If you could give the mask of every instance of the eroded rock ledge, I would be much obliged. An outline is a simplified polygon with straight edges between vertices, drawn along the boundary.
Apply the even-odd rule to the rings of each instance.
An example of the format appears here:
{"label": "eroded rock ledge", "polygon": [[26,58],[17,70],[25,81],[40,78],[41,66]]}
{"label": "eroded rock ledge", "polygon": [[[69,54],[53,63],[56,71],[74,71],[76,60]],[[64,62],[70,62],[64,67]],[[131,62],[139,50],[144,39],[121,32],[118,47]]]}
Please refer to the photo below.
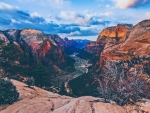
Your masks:
{"label": "eroded rock ledge", "polygon": [[0,106],[0,113],[149,113],[150,111],[150,100],[143,99],[139,102],[138,102],[133,105],[122,106],[118,106],[115,102],[106,103],[105,104],[103,99],[99,98],[92,97],[88,96],[78,98],[74,98],[66,96],[63,96],[46,91],[37,87],[32,88],[28,88],[26,84],[19,82],[15,80],[12,80],[13,84],[16,86],[18,91],[20,95],[19,100],[13,104],[9,106]]}

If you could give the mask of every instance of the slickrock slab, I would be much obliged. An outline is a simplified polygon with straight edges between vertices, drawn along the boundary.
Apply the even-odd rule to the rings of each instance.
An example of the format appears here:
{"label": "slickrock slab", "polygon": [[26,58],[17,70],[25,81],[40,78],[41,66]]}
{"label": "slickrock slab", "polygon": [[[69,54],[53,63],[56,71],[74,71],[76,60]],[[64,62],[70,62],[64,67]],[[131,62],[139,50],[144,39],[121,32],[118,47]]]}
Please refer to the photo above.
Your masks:
{"label": "slickrock slab", "polygon": [[16,86],[18,91],[20,95],[19,100],[11,105],[7,107],[6,105],[5,108],[6,108],[5,110],[3,106],[0,106],[1,109],[3,107],[4,110],[0,109],[1,110],[0,113],[136,113],[145,112],[150,113],[150,100],[142,99],[141,102],[136,103],[136,105],[130,105],[122,107],[123,106],[119,106],[114,102],[108,103],[104,103],[104,99],[87,96],[78,98],[74,98],[66,96],[63,96],[46,91],[37,87],[32,88],[28,88],[26,84],[19,82],[15,80],[12,80],[13,84]]}

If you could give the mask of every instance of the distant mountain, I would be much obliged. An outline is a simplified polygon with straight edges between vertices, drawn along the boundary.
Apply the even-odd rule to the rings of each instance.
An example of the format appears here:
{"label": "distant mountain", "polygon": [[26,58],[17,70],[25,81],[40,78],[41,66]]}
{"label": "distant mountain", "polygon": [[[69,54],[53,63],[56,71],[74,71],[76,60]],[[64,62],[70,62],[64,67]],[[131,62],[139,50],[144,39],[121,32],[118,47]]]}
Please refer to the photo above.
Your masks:
{"label": "distant mountain", "polygon": [[0,64],[0,69],[3,69],[6,73],[10,73],[7,75],[12,78],[19,79],[21,79],[21,75],[26,77],[31,76],[35,73],[33,71],[38,72],[37,68],[42,68],[44,72],[41,73],[45,73],[44,77],[40,77],[38,78],[42,80],[40,81],[46,81],[45,84],[50,84],[51,79],[61,75],[62,70],[65,70],[68,66],[74,68],[74,63],[75,61],[66,54],[64,52],[59,44],[49,35],[45,34],[42,32],[37,30],[29,29],[25,29],[21,30],[12,30],[0,31],[0,59],[1,57]]}
{"label": "distant mountain", "polygon": [[65,53],[69,55],[75,53],[73,52],[78,52],[84,47],[86,46],[84,45],[88,44],[86,43],[91,41],[89,40],[87,40],[83,39],[85,40],[79,39],[73,39],[75,40],[71,39],[69,40],[68,38],[64,38],[64,39],[59,37],[58,35],[49,35],[52,39],[56,41],[57,43],[62,49]]}
{"label": "distant mountain", "polygon": [[78,46],[76,47],[80,48],[84,48],[88,42],[91,42],[91,40],[83,39],[74,39],[78,44]]}

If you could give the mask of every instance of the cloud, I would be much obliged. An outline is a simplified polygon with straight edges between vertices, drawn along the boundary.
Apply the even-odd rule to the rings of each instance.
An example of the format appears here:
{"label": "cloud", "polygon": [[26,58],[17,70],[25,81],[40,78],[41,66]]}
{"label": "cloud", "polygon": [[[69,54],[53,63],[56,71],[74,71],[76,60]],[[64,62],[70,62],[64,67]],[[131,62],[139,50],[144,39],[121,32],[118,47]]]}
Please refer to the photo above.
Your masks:
{"label": "cloud", "polygon": [[145,15],[147,19],[150,19],[150,12],[147,12]]}
{"label": "cloud", "polygon": [[[46,22],[44,18],[42,17],[37,13],[35,13],[35,12],[30,14],[27,12],[16,9],[11,8],[13,9],[9,10],[1,10],[0,12],[1,18],[1,22],[3,19],[4,23],[6,22],[4,20],[7,20],[5,19],[9,20],[14,23],[17,22],[15,23],[19,23],[23,22],[33,24],[42,23]],[[9,23],[11,24],[10,21]]]}
{"label": "cloud", "polygon": [[69,3],[70,5],[70,0],[18,0],[19,2],[24,3],[31,3],[40,5],[45,6],[50,6],[54,8],[60,8],[64,6],[68,6]]}
{"label": "cloud", "polygon": [[110,12],[100,13],[100,16],[111,16],[112,14],[111,10]]}
{"label": "cloud", "polygon": [[32,18],[33,17],[41,17],[41,15],[36,12],[34,12],[30,14]]}
{"label": "cloud", "polygon": [[112,7],[111,6],[107,4],[105,7],[108,8]]}
{"label": "cloud", "polygon": [[103,17],[107,17],[112,15],[112,12],[108,12],[97,14],[91,14],[85,13],[84,15],[82,14],[77,13],[70,11],[61,11],[60,14],[60,16],[56,19],[60,20],[69,21],[73,23],[77,24],[81,26],[85,26],[96,25],[104,25],[109,23],[108,21],[102,20]]}
{"label": "cloud", "polygon": [[56,4],[58,4],[62,5],[64,1],[62,0],[52,0],[55,1]]}
{"label": "cloud", "polygon": [[[0,10],[0,16],[1,14],[0,21],[0,27],[2,30],[7,29],[11,29],[9,28],[16,29],[21,29],[28,28],[40,30],[46,33],[53,34],[59,34],[69,36],[91,36],[98,35],[101,29],[99,29],[102,25],[103,27],[110,23],[110,21],[103,20],[101,17],[108,16],[106,13],[100,14],[89,14],[89,12],[87,10],[84,14],[76,13],[72,11],[62,11],[60,12],[60,16],[56,17],[47,17],[45,18],[41,16],[38,12],[34,12],[30,13],[25,11],[23,11],[12,6],[9,8],[6,9],[11,9],[12,10]],[[57,2],[61,2],[61,0],[60,1],[58,0]],[[2,8],[5,9],[7,8],[5,7]],[[10,6],[9,4],[6,5]]]}
{"label": "cloud", "polygon": [[116,2],[116,6],[122,9],[132,8],[136,8],[141,6],[144,5],[150,1],[148,0],[112,0]]}
{"label": "cloud", "polygon": [[87,21],[88,23],[91,18],[91,15],[84,15],[78,14],[74,12],[70,11],[61,11],[60,14],[60,18],[65,19],[63,20],[68,20],[72,21],[77,24],[82,25],[86,25]]}
{"label": "cloud", "polygon": [[4,2],[0,2],[0,10],[9,10],[18,9],[18,7],[16,5],[15,7],[5,3]]}

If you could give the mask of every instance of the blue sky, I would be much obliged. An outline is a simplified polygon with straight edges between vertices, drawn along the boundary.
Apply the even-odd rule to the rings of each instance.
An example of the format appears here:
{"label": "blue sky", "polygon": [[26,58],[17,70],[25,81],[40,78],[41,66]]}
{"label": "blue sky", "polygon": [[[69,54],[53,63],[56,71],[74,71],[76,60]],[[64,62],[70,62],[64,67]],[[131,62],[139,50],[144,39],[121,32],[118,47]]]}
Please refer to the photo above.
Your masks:
{"label": "blue sky", "polygon": [[0,30],[11,29],[18,29],[31,28],[43,31],[43,32],[51,34],[59,34],[62,38],[66,37],[73,38],[84,38],[92,40],[96,40],[97,37],[101,30],[107,27],[116,25],[119,23],[126,23],[135,25],[137,23],[145,19],[150,19],[150,0],[0,0]]}

